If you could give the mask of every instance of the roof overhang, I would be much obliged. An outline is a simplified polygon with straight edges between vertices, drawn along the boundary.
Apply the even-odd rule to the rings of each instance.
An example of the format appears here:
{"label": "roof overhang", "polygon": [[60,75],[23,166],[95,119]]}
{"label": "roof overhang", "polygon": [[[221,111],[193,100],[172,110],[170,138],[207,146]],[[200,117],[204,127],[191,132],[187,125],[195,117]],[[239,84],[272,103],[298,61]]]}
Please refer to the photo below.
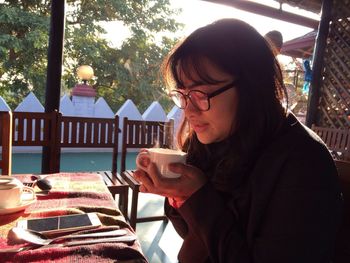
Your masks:
{"label": "roof overhang", "polygon": [[322,5],[322,0],[275,0],[275,1],[280,3],[281,4],[287,4],[291,6],[295,7],[318,14],[320,14]]}
{"label": "roof overhang", "polygon": [[281,54],[293,57],[300,58],[309,58],[312,56],[316,38],[317,32],[318,31],[314,30],[300,37],[284,42],[281,50]]}
{"label": "roof overhang", "polygon": [[[204,1],[213,2],[211,3],[221,4],[233,7],[242,10],[260,15],[261,15],[299,25],[315,29],[318,29],[319,21],[314,19],[303,16],[293,13],[285,11],[280,8],[278,9],[252,1],[248,0],[202,0]],[[276,2],[281,2],[288,3],[289,1],[280,0]],[[308,2],[306,1],[299,0],[299,2]],[[297,2],[296,0],[293,2]]]}

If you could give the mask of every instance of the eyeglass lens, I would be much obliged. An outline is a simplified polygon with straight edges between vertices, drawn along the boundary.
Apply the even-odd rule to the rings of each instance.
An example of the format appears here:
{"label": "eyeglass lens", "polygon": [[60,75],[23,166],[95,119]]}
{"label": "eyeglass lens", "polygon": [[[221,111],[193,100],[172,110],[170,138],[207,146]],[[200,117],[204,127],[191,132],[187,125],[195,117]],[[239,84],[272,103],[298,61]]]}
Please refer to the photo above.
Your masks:
{"label": "eyeglass lens", "polygon": [[174,102],[178,107],[182,109],[186,108],[188,102],[187,99],[191,101],[194,106],[200,110],[208,110],[209,107],[208,96],[204,93],[200,91],[192,90],[186,95],[179,91],[174,91],[171,95],[171,97]]}

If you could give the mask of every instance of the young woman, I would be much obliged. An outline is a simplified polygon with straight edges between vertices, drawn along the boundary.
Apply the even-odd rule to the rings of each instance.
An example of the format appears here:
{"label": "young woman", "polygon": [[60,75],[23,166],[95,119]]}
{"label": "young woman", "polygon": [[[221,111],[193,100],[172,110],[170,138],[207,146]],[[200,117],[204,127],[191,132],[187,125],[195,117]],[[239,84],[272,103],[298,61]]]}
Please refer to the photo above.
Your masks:
{"label": "young woman", "polygon": [[314,133],[302,125],[283,105],[287,104],[281,70],[268,44],[258,32],[246,23],[233,19],[223,19],[196,30],[175,48],[164,63],[164,76],[171,90],[170,94],[176,105],[183,109],[185,118],[180,130],[178,141],[183,151],[188,153],[187,164],[171,164],[169,169],[182,175],[179,179],[168,179],[161,177],[154,163],[149,162],[144,170],[138,169],[134,175],[142,184],[139,191],[158,194],[166,197],[165,212],[184,241],[178,256],[180,263],[221,262],[317,263],[330,262],[342,204],[335,165],[326,147]]}

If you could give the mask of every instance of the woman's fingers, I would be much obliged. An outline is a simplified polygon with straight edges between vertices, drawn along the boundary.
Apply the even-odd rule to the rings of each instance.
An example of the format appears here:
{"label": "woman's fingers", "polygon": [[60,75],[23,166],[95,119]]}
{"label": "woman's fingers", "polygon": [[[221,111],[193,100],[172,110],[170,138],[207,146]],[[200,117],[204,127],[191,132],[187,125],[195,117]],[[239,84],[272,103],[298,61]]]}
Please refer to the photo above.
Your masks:
{"label": "woman's fingers", "polygon": [[188,171],[188,167],[190,166],[180,163],[171,163],[168,165],[168,169],[172,172],[179,174],[184,174]]}
{"label": "woman's fingers", "polygon": [[180,178],[167,178],[162,176],[159,172],[157,167],[155,163],[150,162],[146,170],[139,170],[135,171],[134,175],[137,180],[141,182],[140,190],[141,192],[158,194],[163,196],[178,197],[188,197],[204,185],[207,179],[201,170],[193,166],[188,165],[179,163],[173,163],[169,165],[169,169],[173,172],[181,174]]}
{"label": "woman's fingers", "polygon": [[146,172],[142,170],[138,170],[134,172],[134,177],[143,185],[139,187],[141,192],[145,192],[157,194],[165,196],[168,196],[171,191],[175,188],[174,186],[174,182],[169,182],[169,180],[173,180],[175,179],[170,179],[164,178],[160,175],[157,167],[155,163],[151,162],[150,163],[147,168]]}
{"label": "woman's fingers", "polygon": [[138,180],[141,184],[139,189],[141,193],[142,192],[150,192],[150,188],[151,190],[153,187],[153,183],[152,181],[146,172],[142,170],[137,170],[133,173],[133,177]]}
{"label": "woman's fingers", "polygon": [[147,168],[150,162],[150,160],[148,156],[140,156],[139,159],[139,163],[141,167],[141,168],[145,169],[143,168]]}
{"label": "woman's fingers", "polygon": [[139,152],[140,153],[144,152],[148,152],[148,149],[146,148],[141,148]]}
{"label": "woman's fingers", "polygon": [[199,176],[199,172],[201,174],[200,170],[197,168],[193,166],[187,164],[179,163],[170,163],[168,167],[170,171],[180,174],[184,177],[190,178],[197,177]]}
{"label": "woman's fingers", "polygon": [[161,180],[162,178],[155,163],[150,163],[148,167],[148,173],[155,186],[159,186],[161,184]]}
{"label": "woman's fingers", "polygon": [[148,153],[148,151],[143,149],[143,151],[142,149],[138,155],[137,154],[136,160],[136,164],[137,168],[139,168],[143,170],[147,170],[147,166],[149,165],[150,161],[150,157]]}
{"label": "woman's fingers", "polygon": [[148,190],[142,183],[139,188],[139,191],[143,193],[147,193],[148,191]]}
{"label": "woman's fingers", "polygon": [[169,165],[169,169],[173,172],[178,173],[182,175],[179,179],[182,186],[182,188],[178,191],[184,195],[188,194],[189,195],[196,191],[206,183],[207,179],[205,175],[201,170],[194,166],[180,163],[173,163]]}
{"label": "woman's fingers", "polygon": [[132,176],[136,178],[137,177],[141,177],[145,172],[142,170],[138,169],[134,171],[132,175],[134,175]]}

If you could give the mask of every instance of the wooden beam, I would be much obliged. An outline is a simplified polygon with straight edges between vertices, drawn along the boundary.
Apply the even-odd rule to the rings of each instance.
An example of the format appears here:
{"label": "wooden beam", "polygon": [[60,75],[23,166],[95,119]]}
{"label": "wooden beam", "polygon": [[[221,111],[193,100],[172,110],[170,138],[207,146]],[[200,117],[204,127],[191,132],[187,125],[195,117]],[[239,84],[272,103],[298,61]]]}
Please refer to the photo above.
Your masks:
{"label": "wooden beam", "polygon": [[303,26],[316,29],[318,28],[319,21],[314,19],[309,18],[289,12],[278,9],[261,4],[252,1],[244,0],[201,0],[204,1],[230,6],[242,10],[252,13],[269,17],[276,19]]}

